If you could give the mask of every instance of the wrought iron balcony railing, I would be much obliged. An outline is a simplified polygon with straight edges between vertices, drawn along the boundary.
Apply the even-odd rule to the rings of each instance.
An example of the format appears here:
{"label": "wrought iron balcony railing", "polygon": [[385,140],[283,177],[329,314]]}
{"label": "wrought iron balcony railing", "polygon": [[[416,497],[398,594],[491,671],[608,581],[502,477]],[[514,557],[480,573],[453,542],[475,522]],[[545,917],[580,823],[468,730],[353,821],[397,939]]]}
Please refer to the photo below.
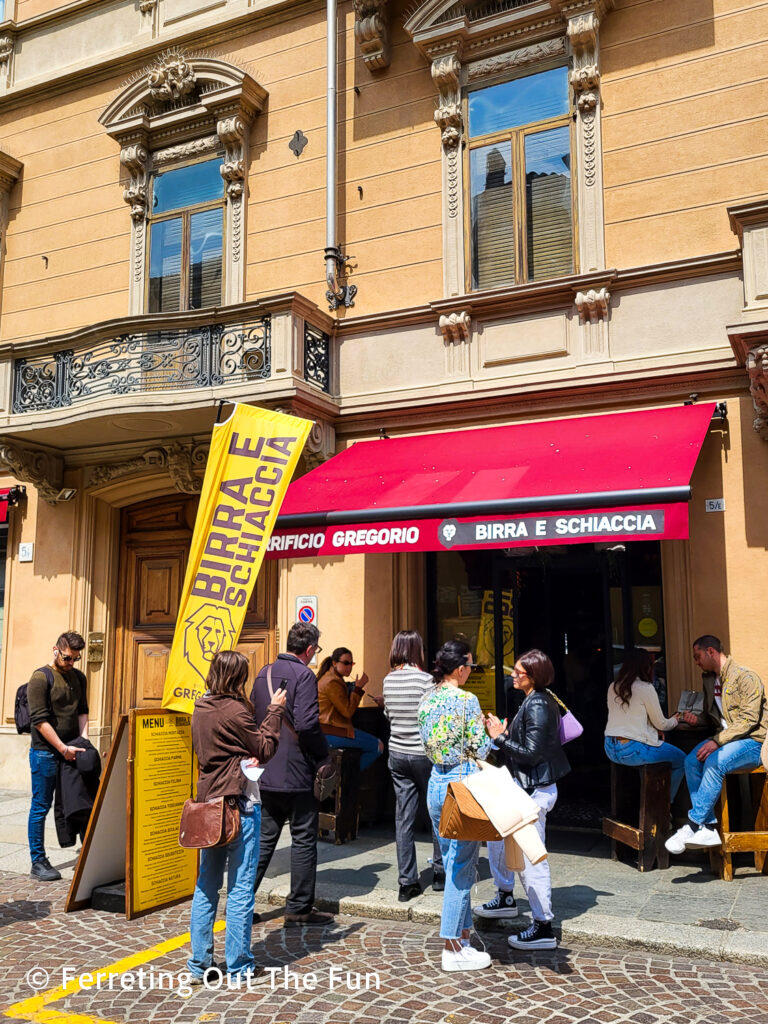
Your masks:
{"label": "wrought iron balcony railing", "polygon": [[324,333],[305,322],[304,343],[304,376],[306,381],[316,385],[325,393],[330,393],[330,339],[328,334]]}
{"label": "wrought iron balcony railing", "polygon": [[[66,349],[32,359],[17,359],[14,364],[13,413],[21,413],[55,409],[98,398],[167,390],[208,387],[270,378],[271,369],[271,319],[269,315],[236,325],[212,324],[124,334],[86,350]],[[325,372],[328,376],[326,351]]]}

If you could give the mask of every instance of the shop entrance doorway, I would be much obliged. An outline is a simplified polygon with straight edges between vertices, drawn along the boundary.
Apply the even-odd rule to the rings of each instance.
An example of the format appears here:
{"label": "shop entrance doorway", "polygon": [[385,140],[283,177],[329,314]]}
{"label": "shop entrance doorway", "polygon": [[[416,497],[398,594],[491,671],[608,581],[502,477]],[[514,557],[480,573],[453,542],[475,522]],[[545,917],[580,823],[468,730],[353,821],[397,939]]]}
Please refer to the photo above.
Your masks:
{"label": "shop entrance doorway", "polygon": [[[198,503],[198,497],[177,495],[130,506],[122,511],[116,651],[115,663],[117,668],[114,694],[112,724],[114,733],[120,716],[131,708],[160,707],[168,659],[172,644]],[[264,561],[248,606],[245,621],[237,647],[251,661],[251,678],[277,654],[276,623],[277,589],[276,561]]]}
{"label": "shop entrance doorway", "polygon": [[556,670],[554,690],[584,726],[584,735],[566,747],[573,771],[560,785],[560,799],[550,819],[553,826],[598,829],[609,800],[609,766],[603,750],[607,688],[622,662],[625,650],[635,645],[645,647],[655,655],[655,685],[664,709],[666,700],[660,545],[656,542],[634,542],[623,544],[596,544],[533,548],[518,548],[489,552],[445,552],[428,557],[431,601],[428,635],[430,652],[452,636],[463,635],[471,645],[479,666],[470,678],[469,687],[476,692],[483,708],[505,718],[514,716],[522,698],[512,685],[511,669],[518,655],[535,646],[549,654]]}

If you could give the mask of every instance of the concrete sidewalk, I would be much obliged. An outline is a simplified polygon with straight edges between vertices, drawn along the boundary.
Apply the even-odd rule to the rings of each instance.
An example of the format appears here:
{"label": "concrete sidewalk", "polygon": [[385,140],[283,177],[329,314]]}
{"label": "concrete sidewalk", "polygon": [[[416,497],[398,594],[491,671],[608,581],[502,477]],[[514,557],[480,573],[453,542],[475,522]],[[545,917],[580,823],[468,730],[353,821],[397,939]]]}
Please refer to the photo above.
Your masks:
{"label": "concrete sidewalk", "polygon": [[[611,861],[608,841],[593,833],[553,831],[548,839],[553,882],[555,925],[561,927],[564,942],[625,947],[719,960],[730,960],[768,966],[768,876],[757,875],[750,858],[744,855],[733,882],[723,882],[711,875],[706,854],[688,854],[685,864],[674,858],[670,869],[642,874],[630,865]],[[364,829],[356,841],[339,846],[320,841],[317,906],[348,915],[439,924],[442,895],[429,889],[431,844],[425,834],[417,847],[425,893],[408,903],[399,903],[394,837],[388,828]],[[28,794],[0,791],[0,870],[28,874],[29,864],[26,836]],[[267,876],[257,896],[257,906],[267,913],[276,913],[283,904],[289,887],[289,835],[286,827]],[[58,849],[51,816],[45,838],[49,857],[66,878],[71,878],[76,859],[75,851]],[[482,903],[494,894],[487,859],[483,850],[472,903]],[[530,921],[527,902],[518,886],[519,918],[509,922],[481,922],[481,926],[519,930]]]}

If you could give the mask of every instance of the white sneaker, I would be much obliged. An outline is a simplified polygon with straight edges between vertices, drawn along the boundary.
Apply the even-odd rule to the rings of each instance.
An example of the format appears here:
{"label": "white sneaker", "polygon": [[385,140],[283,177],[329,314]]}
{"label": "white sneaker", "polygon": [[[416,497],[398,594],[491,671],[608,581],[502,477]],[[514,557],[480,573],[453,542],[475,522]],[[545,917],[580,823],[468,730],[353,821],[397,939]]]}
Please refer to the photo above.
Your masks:
{"label": "white sneaker", "polygon": [[710,826],[702,825],[692,833],[692,838],[687,841],[686,846],[692,848],[715,847],[721,846],[721,840],[720,836],[716,830]]}
{"label": "white sneaker", "polygon": [[692,837],[694,833],[690,825],[686,823],[665,841],[665,847],[671,854],[680,854],[684,852],[689,841]]}
{"label": "white sneaker", "polygon": [[473,908],[474,914],[483,919],[511,919],[517,917],[519,913],[518,908],[511,892],[498,891],[493,899],[479,906]]}
{"label": "white sneaker", "polygon": [[459,950],[442,949],[442,970],[447,972],[468,971],[483,969],[491,965],[491,958],[489,954],[475,949],[469,945],[462,945]]}

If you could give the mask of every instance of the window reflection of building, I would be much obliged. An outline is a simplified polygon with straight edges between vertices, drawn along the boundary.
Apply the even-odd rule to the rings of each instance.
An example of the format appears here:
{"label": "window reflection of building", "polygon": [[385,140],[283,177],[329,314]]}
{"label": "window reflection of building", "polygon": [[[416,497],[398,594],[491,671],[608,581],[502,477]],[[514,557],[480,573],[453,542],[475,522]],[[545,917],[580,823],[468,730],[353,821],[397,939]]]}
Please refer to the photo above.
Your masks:
{"label": "window reflection of building", "polygon": [[[498,286],[513,280],[515,275],[514,214],[514,191],[511,179],[511,167],[500,146],[492,146],[472,154],[478,161],[485,164],[484,189],[473,198],[472,211],[473,239],[473,286],[477,288],[488,288]],[[509,143],[503,147],[509,152]]]}

